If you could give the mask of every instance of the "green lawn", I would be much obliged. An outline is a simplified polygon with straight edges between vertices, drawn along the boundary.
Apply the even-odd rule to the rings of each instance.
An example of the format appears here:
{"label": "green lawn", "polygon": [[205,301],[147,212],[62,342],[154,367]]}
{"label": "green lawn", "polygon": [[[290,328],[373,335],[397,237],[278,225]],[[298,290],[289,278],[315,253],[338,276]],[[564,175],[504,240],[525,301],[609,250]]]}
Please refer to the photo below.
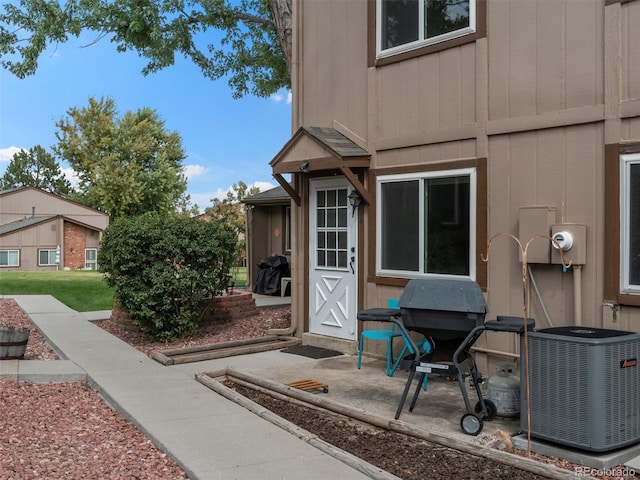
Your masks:
{"label": "green lawn", "polygon": [[[80,312],[104,310],[112,310],[114,299],[113,290],[103,280],[103,273],[88,271],[16,272],[0,272],[0,295],[25,295],[44,294],[51,295],[69,307]],[[234,267],[230,273],[231,281],[235,281],[236,286],[246,286],[246,267]]]}
{"label": "green lawn", "polygon": [[45,294],[51,295],[72,309],[81,312],[104,310],[112,310],[114,298],[113,291],[103,280],[103,273],[87,271],[15,272],[0,272],[0,295],[22,295]]}
{"label": "green lawn", "polygon": [[235,286],[246,286],[247,268],[245,267],[233,267],[230,272],[231,282],[235,282]]}

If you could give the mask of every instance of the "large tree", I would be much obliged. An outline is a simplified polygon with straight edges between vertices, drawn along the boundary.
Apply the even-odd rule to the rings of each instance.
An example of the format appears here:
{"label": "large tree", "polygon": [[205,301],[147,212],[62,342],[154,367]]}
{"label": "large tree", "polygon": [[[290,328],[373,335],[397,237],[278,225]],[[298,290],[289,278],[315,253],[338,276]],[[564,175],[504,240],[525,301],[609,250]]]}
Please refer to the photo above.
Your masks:
{"label": "large tree", "polygon": [[79,178],[78,190],[83,202],[92,207],[107,211],[112,217],[134,216],[149,212],[164,214],[176,212],[185,205],[186,179],[184,175],[182,161],[185,157],[179,133],[165,131],[164,123],[152,109],[143,108],[135,112],[128,112],[118,119],[115,103],[111,98],[97,100],[90,97],[88,107],[68,109],[66,117],[56,122],[58,143],[53,148],[56,154],[68,162]]}
{"label": "large tree", "polygon": [[30,186],[39,188],[61,196],[69,196],[72,192],[72,186],[62,171],[54,156],[46,151],[42,146],[38,145],[26,151],[23,149],[14,155],[3,175],[0,179],[0,190]]}
{"label": "large tree", "polygon": [[[95,41],[106,39],[114,43],[120,52],[132,50],[149,61],[142,71],[147,74],[174,64],[176,54],[186,57],[198,66],[206,77],[213,79],[227,77],[235,98],[249,93],[259,96],[268,96],[290,85],[292,0],[175,0],[169,1],[141,0],[20,0],[11,4],[5,4],[0,12],[0,57],[2,66],[21,78],[36,73],[39,56],[50,46],[65,42],[86,32],[95,33]],[[211,31],[219,31],[218,35],[211,35]]]}

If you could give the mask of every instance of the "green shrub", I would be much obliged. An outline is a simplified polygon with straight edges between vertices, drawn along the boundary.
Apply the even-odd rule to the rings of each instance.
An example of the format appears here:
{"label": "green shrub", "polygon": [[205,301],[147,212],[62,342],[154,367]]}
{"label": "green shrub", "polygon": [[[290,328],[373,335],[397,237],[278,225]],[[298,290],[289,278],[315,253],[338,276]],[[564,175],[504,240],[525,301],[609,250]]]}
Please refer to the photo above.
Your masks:
{"label": "green shrub", "polygon": [[202,298],[219,294],[227,287],[230,269],[233,263],[237,237],[231,228],[221,223],[174,217],[169,218],[152,215],[144,215],[139,217],[118,219],[109,226],[102,239],[98,262],[108,284],[115,288],[115,296],[121,307],[128,312],[142,331],[153,339],[165,341],[188,333],[196,329],[203,313]]}

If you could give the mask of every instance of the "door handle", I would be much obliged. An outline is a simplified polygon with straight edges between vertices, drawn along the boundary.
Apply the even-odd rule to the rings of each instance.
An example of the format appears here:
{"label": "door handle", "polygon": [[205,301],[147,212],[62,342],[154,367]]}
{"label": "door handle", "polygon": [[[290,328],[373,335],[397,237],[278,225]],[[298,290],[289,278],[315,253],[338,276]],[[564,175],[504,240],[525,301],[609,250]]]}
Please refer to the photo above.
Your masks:
{"label": "door handle", "polygon": [[355,275],[355,271],[353,265],[355,261],[355,256],[351,256],[350,260],[350,264],[349,265],[351,269],[353,275],[354,273]]}

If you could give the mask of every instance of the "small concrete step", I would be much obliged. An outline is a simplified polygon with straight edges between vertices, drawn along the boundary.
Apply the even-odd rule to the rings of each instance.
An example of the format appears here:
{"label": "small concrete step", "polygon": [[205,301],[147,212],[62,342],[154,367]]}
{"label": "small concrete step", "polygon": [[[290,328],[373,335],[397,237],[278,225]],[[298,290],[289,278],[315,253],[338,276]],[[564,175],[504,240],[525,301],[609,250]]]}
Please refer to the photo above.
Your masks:
{"label": "small concrete step", "polygon": [[85,381],[87,378],[86,372],[73,362],[69,360],[54,360],[50,361],[38,360],[2,360],[0,363],[0,378],[15,381],[38,383],[43,384],[81,381]]}

